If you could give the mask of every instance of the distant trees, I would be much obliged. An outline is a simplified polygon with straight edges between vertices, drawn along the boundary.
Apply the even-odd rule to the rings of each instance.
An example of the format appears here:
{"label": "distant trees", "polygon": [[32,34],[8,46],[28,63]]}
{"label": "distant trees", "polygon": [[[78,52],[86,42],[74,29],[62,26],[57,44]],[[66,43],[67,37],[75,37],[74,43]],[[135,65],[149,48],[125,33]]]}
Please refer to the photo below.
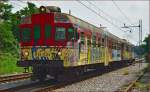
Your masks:
{"label": "distant trees", "polygon": [[135,53],[140,56],[145,57],[147,56],[149,47],[148,46],[148,36],[144,38],[146,39],[143,40],[143,42],[140,46],[136,46],[134,49]]}

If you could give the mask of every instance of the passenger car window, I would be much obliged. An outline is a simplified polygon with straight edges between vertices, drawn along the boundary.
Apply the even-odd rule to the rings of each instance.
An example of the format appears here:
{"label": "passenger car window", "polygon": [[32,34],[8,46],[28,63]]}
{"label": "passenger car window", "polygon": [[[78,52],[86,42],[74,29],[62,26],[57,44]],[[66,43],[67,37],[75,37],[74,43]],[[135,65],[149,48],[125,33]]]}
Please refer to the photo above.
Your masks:
{"label": "passenger car window", "polygon": [[74,31],[72,28],[69,28],[68,31],[68,40],[72,40],[73,37],[75,40],[74,36],[75,38],[74,34],[75,36]]}
{"label": "passenger car window", "polygon": [[84,39],[85,41],[84,35],[83,31],[82,33],[81,31],[81,44],[84,44]]}
{"label": "passenger car window", "polygon": [[66,32],[65,28],[61,27],[56,27],[55,40],[65,40],[66,38]]}
{"label": "passenger car window", "polygon": [[22,41],[25,42],[29,42],[31,39],[31,29],[29,28],[23,28],[22,33]]}
{"label": "passenger car window", "polygon": [[93,47],[96,47],[96,36],[93,36],[92,39],[93,42],[92,43]]}
{"label": "passenger car window", "polygon": [[46,39],[50,38],[51,34],[51,26],[47,24],[46,26],[45,24],[45,37]]}

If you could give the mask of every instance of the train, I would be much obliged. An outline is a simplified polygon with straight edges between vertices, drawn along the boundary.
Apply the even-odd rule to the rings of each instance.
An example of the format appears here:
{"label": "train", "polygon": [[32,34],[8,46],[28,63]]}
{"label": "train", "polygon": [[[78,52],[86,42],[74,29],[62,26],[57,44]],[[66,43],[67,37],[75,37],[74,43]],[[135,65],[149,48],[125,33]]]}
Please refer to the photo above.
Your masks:
{"label": "train", "polygon": [[60,75],[65,72],[75,72],[81,73],[88,69],[93,68],[100,68],[99,71],[101,71],[101,69],[109,67],[115,65],[115,67],[117,67],[124,64],[131,63],[134,61],[134,53],[133,49],[134,45],[124,39],[122,39],[112,34],[101,27],[97,27],[70,14],[64,13],[62,13],[60,8],[55,6],[41,6],[39,9],[39,13],[28,16],[22,17],[21,22],[19,25],[20,49],[20,60],[17,61],[17,66],[22,67],[32,67],[33,78],[41,80],[46,79],[47,75],[52,76],[57,79],[59,75]]}

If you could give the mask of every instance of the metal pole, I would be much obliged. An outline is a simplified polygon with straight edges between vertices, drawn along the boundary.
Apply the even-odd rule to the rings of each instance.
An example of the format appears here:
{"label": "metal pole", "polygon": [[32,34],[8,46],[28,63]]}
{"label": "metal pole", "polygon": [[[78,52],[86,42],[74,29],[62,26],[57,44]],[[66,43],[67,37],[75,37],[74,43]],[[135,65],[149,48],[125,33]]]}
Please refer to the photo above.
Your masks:
{"label": "metal pole", "polygon": [[140,45],[140,19],[139,21],[139,47]]}
{"label": "metal pole", "polygon": [[[141,31],[140,32],[141,28],[140,27],[141,27],[140,23],[140,19],[139,21],[139,50],[140,49],[141,37],[141,33],[140,35]],[[139,69],[140,67],[140,60],[139,61]],[[141,58],[139,54],[139,59]]]}
{"label": "metal pole", "polygon": [[[141,27],[140,25],[141,31],[141,45],[143,41],[142,40],[142,18],[141,20],[141,25],[140,23]],[[141,61],[141,65],[142,67],[142,63]],[[141,57],[142,59],[142,56]]]}
{"label": "metal pole", "polygon": [[142,37],[142,19],[141,22],[141,44],[143,42]]}

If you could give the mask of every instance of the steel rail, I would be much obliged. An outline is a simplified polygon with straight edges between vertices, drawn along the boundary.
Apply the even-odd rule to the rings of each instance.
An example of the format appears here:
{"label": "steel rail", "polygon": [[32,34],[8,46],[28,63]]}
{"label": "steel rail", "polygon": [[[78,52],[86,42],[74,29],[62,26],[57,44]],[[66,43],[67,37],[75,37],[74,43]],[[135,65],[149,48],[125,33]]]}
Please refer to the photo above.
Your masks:
{"label": "steel rail", "polygon": [[6,76],[1,76],[0,79],[0,83],[4,83],[14,81],[25,79],[30,78],[32,73],[23,73],[21,74],[12,75]]}

